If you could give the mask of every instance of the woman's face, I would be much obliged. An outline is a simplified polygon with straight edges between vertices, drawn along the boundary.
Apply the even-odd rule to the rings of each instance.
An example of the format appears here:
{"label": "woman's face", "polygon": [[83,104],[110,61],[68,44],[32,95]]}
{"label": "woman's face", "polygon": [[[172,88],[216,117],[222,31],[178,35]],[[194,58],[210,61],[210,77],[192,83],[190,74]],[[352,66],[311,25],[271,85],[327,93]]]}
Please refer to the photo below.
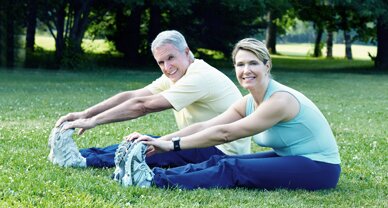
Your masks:
{"label": "woman's face", "polygon": [[236,53],[235,60],[235,68],[236,76],[241,86],[247,90],[251,90],[261,86],[261,84],[265,83],[266,79],[268,79],[269,75],[269,65],[264,63],[257,58],[255,54],[249,51],[245,50],[240,50]]}

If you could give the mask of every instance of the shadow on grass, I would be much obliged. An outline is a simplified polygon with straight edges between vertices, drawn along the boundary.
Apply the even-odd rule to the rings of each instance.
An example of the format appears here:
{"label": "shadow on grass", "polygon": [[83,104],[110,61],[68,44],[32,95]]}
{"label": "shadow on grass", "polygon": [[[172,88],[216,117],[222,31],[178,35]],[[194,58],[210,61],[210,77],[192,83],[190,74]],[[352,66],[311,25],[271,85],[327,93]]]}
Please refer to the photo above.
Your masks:
{"label": "shadow on grass", "polygon": [[[34,69],[58,70],[58,69],[78,72],[81,71],[109,71],[120,70],[129,71],[133,70],[148,71],[159,71],[159,68],[152,57],[144,57],[137,63],[129,63],[126,58],[119,54],[91,54],[87,53],[83,54],[81,63],[76,63],[77,67],[74,69],[65,69],[61,67],[58,67],[58,63],[55,63],[54,54],[52,51],[36,51],[29,61],[29,70]],[[298,72],[317,73],[347,73],[370,74],[388,74],[388,69],[384,71],[374,69],[374,63],[370,60],[350,60],[334,58],[332,59],[297,56],[277,55],[272,55],[273,65],[272,71]],[[212,59],[207,57],[203,59],[211,65],[228,74],[234,73],[232,60],[228,59]],[[19,68],[24,67],[21,63]]]}

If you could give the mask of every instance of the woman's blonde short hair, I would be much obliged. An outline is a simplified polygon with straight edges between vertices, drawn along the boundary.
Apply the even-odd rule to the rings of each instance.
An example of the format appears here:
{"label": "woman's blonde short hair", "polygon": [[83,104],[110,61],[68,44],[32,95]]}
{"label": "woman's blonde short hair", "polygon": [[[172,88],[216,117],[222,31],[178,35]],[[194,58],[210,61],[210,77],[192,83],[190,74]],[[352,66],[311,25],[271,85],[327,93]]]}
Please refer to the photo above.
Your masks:
{"label": "woman's blonde short hair", "polygon": [[272,66],[272,61],[269,52],[264,43],[256,39],[252,38],[246,38],[241,40],[235,45],[235,46],[232,53],[233,65],[235,65],[235,59],[236,55],[239,50],[245,50],[251,52],[256,55],[257,58],[265,64],[269,64],[271,70]]}

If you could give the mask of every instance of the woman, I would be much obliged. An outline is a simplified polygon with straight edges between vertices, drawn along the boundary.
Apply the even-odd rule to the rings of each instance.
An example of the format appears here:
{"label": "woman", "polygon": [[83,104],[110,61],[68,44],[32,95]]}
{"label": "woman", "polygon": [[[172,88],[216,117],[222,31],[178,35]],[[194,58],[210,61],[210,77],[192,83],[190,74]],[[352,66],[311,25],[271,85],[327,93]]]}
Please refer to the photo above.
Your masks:
{"label": "woman", "polygon": [[[240,187],[266,189],[275,189],[279,188],[316,190],[334,188],[337,184],[341,172],[338,148],[334,136],[326,119],[316,106],[301,93],[277,82],[271,78],[270,73],[272,63],[268,51],[263,43],[255,39],[249,38],[240,41],[236,44],[232,54],[236,75],[241,86],[247,89],[250,93],[230,107],[226,112],[208,121],[193,125],[159,139],[155,139],[136,133],[129,135],[127,139],[136,141],[138,145],[134,145],[128,161],[132,161],[132,167],[126,167],[133,177],[130,185],[148,186],[152,184],[158,187],[176,187],[185,189],[206,188],[225,188]],[[214,156],[205,162],[168,169],[155,168],[151,171],[140,158],[138,166],[133,163],[135,155],[146,151],[145,145],[139,144],[138,142],[148,145],[147,156],[159,152],[214,146],[236,140],[250,135],[258,145],[272,148],[272,151],[238,156]]]}

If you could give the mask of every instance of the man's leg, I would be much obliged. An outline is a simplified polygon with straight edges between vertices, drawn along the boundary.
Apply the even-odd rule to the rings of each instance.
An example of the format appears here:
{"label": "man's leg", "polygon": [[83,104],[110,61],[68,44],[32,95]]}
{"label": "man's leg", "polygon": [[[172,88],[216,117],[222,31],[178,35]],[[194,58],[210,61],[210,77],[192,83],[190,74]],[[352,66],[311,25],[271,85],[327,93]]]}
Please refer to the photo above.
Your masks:
{"label": "man's leg", "polygon": [[102,148],[98,148],[92,147],[94,148],[80,149],[80,151],[81,155],[86,158],[86,166],[89,167],[101,168],[106,167],[110,168],[115,166],[114,159],[116,150],[117,150],[119,144],[115,144]]}
{"label": "man's leg", "polygon": [[[221,156],[225,155],[222,151],[215,147],[210,147],[206,148],[203,148],[184,150],[174,152],[174,151],[163,153],[156,154],[152,156],[146,158],[146,162],[150,168],[157,167],[176,167],[184,165],[191,163],[199,163],[208,160],[211,156],[215,155],[219,155]],[[81,155],[86,158],[86,163],[87,167],[94,167],[98,168],[107,167],[114,167],[115,165],[114,161],[115,153],[119,145],[120,144],[116,144],[107,147],[101,148],[89,148],[80,150]],[[149,135],[152,137],[158,138],[158,136]]]}

